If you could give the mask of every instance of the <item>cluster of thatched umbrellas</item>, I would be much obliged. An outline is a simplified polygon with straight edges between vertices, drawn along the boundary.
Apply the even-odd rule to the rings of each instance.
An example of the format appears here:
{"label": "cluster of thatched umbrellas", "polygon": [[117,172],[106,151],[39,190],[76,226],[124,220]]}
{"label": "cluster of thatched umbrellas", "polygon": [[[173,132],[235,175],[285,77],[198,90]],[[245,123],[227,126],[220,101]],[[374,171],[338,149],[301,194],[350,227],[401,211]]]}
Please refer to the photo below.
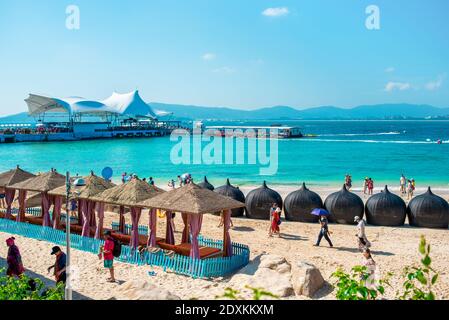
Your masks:
{"label": "cluster of thatched umbrellas", "polygon": [[[185,252],[194,258],[202,257],[198,243],[198,236],[201,230],[202,214],[222,212],[224,221],[223,256],[232,256],[232,246],[229,234],[231,210],[245,207],[244,203],[201,187],[192,183],[177,189],[166,192],[137,178],[118,186],[92,173],[88,176],[82,178],[84,182],[83,186],[70,194],[71,201],[78,201],[78,223],[72,226],[71,230],[78,232],[83,236],[101,238],[104,230],[103,224],[105,205],[110,205],[119,208],[120,221],[119,231],[112,234],[126,239],[123,235],[125,223],[124,216],[128,209],[131,215],[132,231],[129,237],[129,243],[132,248],[136,248],[142,243],[138,228],[142,210],[149,209],[149,236],[143,240],[150,247],[159,247],[177,250],[171,220],[176,212],[181,213],[184,226],[181,244],[179,248],[180,252]],[[58,229],[62,229],[61,214],[62,205],[65,201],[66,195],[65,177],[54,170],[36,176],[17,167],[16,169],[0,174],[0,186],[6,189],[8,209],[5,218],[12,219],[11,208],[16,191],[19,190],[19,211],[16,220],[20,222],[28,222]],[[27,192],[39,193],[41,200],[41,217],[25,217],[26,210]],[[164,210],[167,221],[166,234],[165,239],[157,238],[156,233],[157,210]],[[71,218],[67,209],[66,222]],[[50,218],[50,209],[53,205],[53,213]]]}

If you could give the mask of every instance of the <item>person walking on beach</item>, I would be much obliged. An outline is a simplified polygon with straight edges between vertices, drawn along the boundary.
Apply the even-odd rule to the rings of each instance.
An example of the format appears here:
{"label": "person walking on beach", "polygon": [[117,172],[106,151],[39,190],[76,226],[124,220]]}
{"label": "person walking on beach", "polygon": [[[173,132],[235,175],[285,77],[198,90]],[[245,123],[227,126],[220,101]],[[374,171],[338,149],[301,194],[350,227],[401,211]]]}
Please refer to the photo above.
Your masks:
{"label": "person walking on beach", "polygon": [[360,249],[363,253],[363,250],[370,247],[371,245],[366,236],[365,229],[366,224],[365,221],[358,216],[354,217],[354,222],[357,223],[357,232],[356,236],[358,239],[358,243],[359,251]]}
{"label": "person walking on beach", "polygon": [[106,280],[112,283],[116,282],[114,272],[113,262],[114,258],[113,252],[115,244],[110,230],[108,230],[104,233],[105,239],[105,245],[100,247],[100,252],[98,255],[99,259],[103,258],[104,262],[104,268],[108,269],[110,273],[110,277]]}
{"label": "person walking on beach", "polygon": [[183,180],[179,174],[177,177],[179,186],[182,187],[183,185]]}
{"label": "person walking on beach", "polygon": [[367,186],[368,190],[368,195],[373,195],[374,183],[371,177],[370,179],[369,177]]}
{"label": "person walking on beach", "polygon": [[269,213],[270,220],[269,231],[268,233],[269,237],[272,237],[273,233],[273,231],[275,231],[280,228],[279,227],[276,221],[276,225],[274,225],[275,212],[278,210],[278,205],[275,203],[273,203],[270,209],[270,215]]}
{"label": "person walking on beach", "polygon": [[23,267],[21,255],[19,249],[15,244],[15,237],[11,237],[6,240],[6,244],[8,248],[7,259],[7,275],[11,277],[20,277],[24,272],[24,267]]}
{"label": "person walking on beach", "polygon": [[405,195],[406,191],[406,179],[404,175],[405,174],[401,174],[400,181],[400,191],[402,195]]}
{"label": "person walking on beach", "polygon": [[328,221],[326,217],[322,216],[320,218],[320,226],[321,226],[317,241],[315,245],[316,246],[320,246],[320,243],[323,237],[325,238],[331,248],[333,247],[333,245],[329,236],[330,234],[328,227]]}
{"label": "person walking on beach", "polygon": [[280,237],[280,226],[281,222],[280,218],[281,210],[276,204],[276,206],[272,214],[271,224],[270,233],[270,237],[274,234]]}
{"label": "person walking on beach", "polygon": [[345,179],[345,185],[348,191],[349,190],[352,188],[352,177],[348,174],[346,174]]}
{"label": "person walking on beach", "polygon": [[125,184],[127,181],[127,174],[125,171],[122,175],[122,180],[121,178],[122,184]]}
{"label": "person walking on beach", "polygon": [[368,177],[365,177],[363,187],[363,193],[366,194],[368,189]]}
{"label": "person walking on beach", "polygon": [[414,192],[415,188],[414,184],[414,180],[408,180],[407,187],[407,200],[411,200],[413,197]]}
{"label": "person walking on beach", "polygon": [[365,285],[368,289],[372,289],[376,287],[376,280],[377,282],[376,275],[377,267],[376,263],[372,257],[370,249],[367,248],[363,250],[363,257],[364,257],[362,266],[366,267],[366,271],[368,274],[367,278],[363,279],[365,280]]}
{"label": "person walking on beach", "polygon": [[59,246],[54,246],[52,249],[51,254],[56,256],[55,264],[51,266],[47,269],[49,273],[52,269],[54,269],[54,273],[55,279],[57,283],[66,283],[66,255],[61,249]]}

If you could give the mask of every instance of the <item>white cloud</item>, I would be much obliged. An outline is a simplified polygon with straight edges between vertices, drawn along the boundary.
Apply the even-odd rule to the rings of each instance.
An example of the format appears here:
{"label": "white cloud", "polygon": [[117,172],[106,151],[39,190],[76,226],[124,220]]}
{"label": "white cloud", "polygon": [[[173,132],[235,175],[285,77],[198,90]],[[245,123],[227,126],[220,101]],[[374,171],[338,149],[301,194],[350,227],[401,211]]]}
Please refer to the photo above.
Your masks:
{"label": "white cloud", "polygon": [[206,53],[202,55],[202,59],[207,61],[214,60],[216,58],[216,54],[212,53]]}
{"label": "white cloud", "polygon": [[221,67],[213,70],[211,70],[215,73],[228,74],[232,74],[236,72],[236,70],[235,69],[230,67],[224,66],[225,67]]}
{"label": "white cloud", "polygon": [[389,67],[385,69],[386,74],[387,73],[391,73],[395,71],[395,68],[393,67]]}
{"label": "white cloud", "polygon": [[443,82],[444,77],[443,76],[439,76],[439,78],[435,81],[428,82],[425,86],[426,89],[430,91],[438,90],[441,86]]}
{"label": "white cloud", "polygon": [[288,14],[289,14],[289,9],[286,7],[276,7],[272,8],[269,8],[265,9],[262,13],[262,15],[270,17],[277,17],[284,16]]}
{"label": "white cloud", "polygon": [[397,90],[402,91],[410,89],[411,87],[410,83],[402,82],[388,82],[385,87],[385,91],[390,92]]}

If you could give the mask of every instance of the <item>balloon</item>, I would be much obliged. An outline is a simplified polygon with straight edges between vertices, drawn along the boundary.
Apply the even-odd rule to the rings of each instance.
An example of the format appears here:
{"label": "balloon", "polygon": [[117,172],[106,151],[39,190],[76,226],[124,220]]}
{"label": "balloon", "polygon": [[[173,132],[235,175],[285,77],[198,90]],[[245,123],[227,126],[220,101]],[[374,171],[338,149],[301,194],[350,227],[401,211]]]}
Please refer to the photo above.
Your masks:
{"label": "balloon", "polygon": [[113,171],[112,168],[108,167],[105,167],[102,171],[102,177],[106,180],[107,180],[111,179],[113,175]]}

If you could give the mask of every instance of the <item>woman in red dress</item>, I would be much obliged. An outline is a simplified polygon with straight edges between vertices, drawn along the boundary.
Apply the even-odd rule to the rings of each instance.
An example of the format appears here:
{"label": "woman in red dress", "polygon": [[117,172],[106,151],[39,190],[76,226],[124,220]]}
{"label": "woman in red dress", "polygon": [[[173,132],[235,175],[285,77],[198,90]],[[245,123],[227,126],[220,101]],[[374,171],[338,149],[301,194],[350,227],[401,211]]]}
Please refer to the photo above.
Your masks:
{"label": "woman in red dress", "polygon": [[277,207],[273,210],[272,211],[271,224],[269,236],[271,237],[274,234],[278,234],[276,235],[280,236],[280,226],[279,228],[280,222],[280,212],[281,212],[280,208],[276,206]]}

